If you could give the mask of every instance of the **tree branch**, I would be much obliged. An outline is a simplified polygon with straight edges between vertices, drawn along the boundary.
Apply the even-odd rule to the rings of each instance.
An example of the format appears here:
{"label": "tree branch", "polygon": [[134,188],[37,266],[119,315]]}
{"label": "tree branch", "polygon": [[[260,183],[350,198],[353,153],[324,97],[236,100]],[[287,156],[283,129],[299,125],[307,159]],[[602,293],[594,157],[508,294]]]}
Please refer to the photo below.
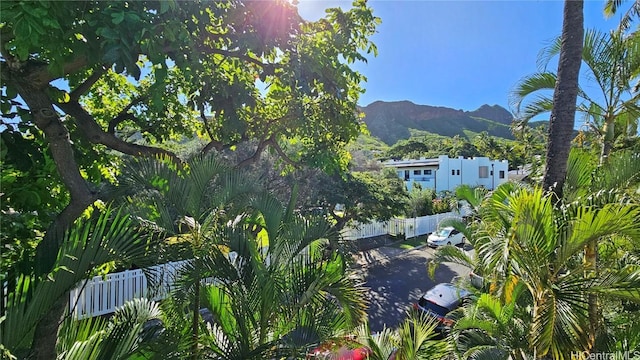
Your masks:
{"label": "tree branch", "polygon": [[293,160],[286,154],[275,140],[275,136],[273,136],[269,138],[268,143],[279,155],[285,162],[291,165],[295,168],[300,168],[300,164],[299,164]]}
{"label": "tree branch", "polygon": [[108,133],[101,129],[90,114],[77,102],[69,102],[65,103],[59,103],[58,106],[67,114],[73,117],[79,129],[87,140],[95,144],[101,144],[122,153],[134,156],[151,156],[164,155],[169,157],[177,164],[181,164],[182,160],[173,152],[158,148],[129,143],[118,138],[113,134]]}
{"label": "tree branch", "polygon": [[124,109],[120,111],[118,115],[109,122],[107,132],[111,134],[115,134],[115,128],[122,122],[126,120],[134,120],[138,119],[132,114],[129,114],[128,111],[134,106],[138,104],[148,97],[146,95],[142,95],[132,100]]}
{"label": "tree branch", "polygon": [[214,149],[218,151],[221,151],[225,149],[230,147],[219,141],[213,140],[210,141],[210,142],[206,144],[204,148],[201,151],[202,154],[206,154],[210,152],[210,151]]}
{"label": "tree branch", "polygon": [[49,71],[47,64],[31,60],[26,62],[27,66],[34,65],[34,69],[38,68],[30,72],[30,73],[24,77],[36,87],[42,89],[46,88],[50,82],[69,74],[74,73],[87,66],[88,66],[88,61],[86,57],[81,56],[63,65],[62,74],[54,76]]}
{"label": "tree branch", "polygon": [[241,168],[250,164],[253,164],[259,160],[262,153],[271,140],[271,138],[269,138],[259,142],[257,147],[256,150],[253,155],[241,161],[236,167]]}
{"label": "tree branch", "polygon": [[265,68],[270,66],[275,67],[275,64],[265,63],[256,58],[254,58],[238,51],[232,51],[221,49],[199,46],[198,49],[200,52],[211,55],[213,54],[222,55],[226,57],[235,58],[249,62],[254,64],[260,67]]}
{"label": "tree branch", "polygon": [[108,70],[108,66],[101,66],[92,73],[86,80],[70,93],[71,101],[75,101],[79,100],[80,96],[86,94],[90,89]]}
{"label": "tree branch", "polygon": [[[207,124],[208,120],[204,112],[204,105],[200,103],[200,115],[201,119],[203,122],[204,128],[208,135],[209,135],[210,139],[214,139],[214,137],[211,131],[211,130]],[[215,140],[213,140],[206,146],[208,147]],[[220,142],[216,142],[221,146],[223,144]],[[216,147],[216,149],[221,150],[221,148]],[[210,149],[206,151],[207,153]]]}

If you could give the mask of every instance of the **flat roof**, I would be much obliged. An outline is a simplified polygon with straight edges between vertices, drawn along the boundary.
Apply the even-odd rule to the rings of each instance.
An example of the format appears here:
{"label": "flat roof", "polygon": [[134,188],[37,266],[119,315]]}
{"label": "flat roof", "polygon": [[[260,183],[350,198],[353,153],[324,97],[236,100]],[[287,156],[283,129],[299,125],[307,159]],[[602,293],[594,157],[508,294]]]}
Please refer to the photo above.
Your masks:
{"label": "flat roof", "polygon": [[440,158],[435,158],[427,159],[423,158],[419,159],[401,160],[390,160],[383,163],[384,166],[398,168],[406,168],[425,167],[432,166],[439,167],[441,159],[456,160],[464,160],[485,159],[492,163],[508,163],[508,160],[493,160],[486,157],[476,157],[466,158],[462,157],[454,158],[449,158],[445,156],[441,156]]}
{"label": "flat roof", "polygon": [[439,166],[439,159],[421,159],[419,160],[410,160],[388,161],[382,164],[386,166],[397,167],[414,167],[435,166]]}

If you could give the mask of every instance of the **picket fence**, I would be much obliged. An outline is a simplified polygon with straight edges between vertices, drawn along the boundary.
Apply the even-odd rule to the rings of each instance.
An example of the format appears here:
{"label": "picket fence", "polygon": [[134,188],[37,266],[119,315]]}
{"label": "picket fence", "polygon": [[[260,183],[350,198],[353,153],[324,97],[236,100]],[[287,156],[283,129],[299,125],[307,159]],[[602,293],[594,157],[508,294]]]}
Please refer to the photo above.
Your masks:
{"label": "picket fence", "polygon": [[409,238],[428,234],[434,232],[442,221],[452,219],[460,219],[469,211],[464,208],[457,212],[451,212],[406,219],[394,218],[384,222],[357,223],[350,227],[343,230],[342,237],[348,240],[354,240],[385,235],[398,236],[402,236]]}
{"label": "picket fence", "polygon": [[[143,269],[130,270],[95,277],[81,282],[70,294],[70,312],[74,318],[79,319],[110,314],[130,300],[145,297],[156,301],[164,299],[170,294],[181,268],[188,264],[188,260],[158,265]],[[345,239],[352,240],[384,235],[403,236],[408,238],[427,234],[435,231],[440,223],[446,219],[461,218],[461,213],[444,213],[430,216],[426,216],[409,219],[392,219],[386,222],[374,222],[366,224],[357,224],[344,230],[342,235]],[[204,283],[213,283],[215,279],[204,279]],[[230,260],[234,261],[237,255],[229,254]]]}
{"label": "picket fence", "polygon": [[[70,292],[70,311],[76,319],[80,319],[113,313],[119,307],[123,306],[126,302],[136,298],[149,298],[153,300],[162,300],[169,294],[181,268],[188,263],[186,261],[172,262],[154,266],[144,269],[127,270],[102,276],[97,276],[82,282]],[[157,283],[151,286],[149,279],[156,279]]]}

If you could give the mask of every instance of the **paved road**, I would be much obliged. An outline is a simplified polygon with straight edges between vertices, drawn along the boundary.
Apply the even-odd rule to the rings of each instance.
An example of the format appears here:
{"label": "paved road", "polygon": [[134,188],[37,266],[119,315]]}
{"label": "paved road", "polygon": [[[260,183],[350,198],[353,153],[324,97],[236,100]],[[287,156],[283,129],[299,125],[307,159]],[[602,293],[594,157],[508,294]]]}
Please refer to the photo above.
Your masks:
{"label": "paved road", "polygon": [[437,269],[435,282],[427,276],[426,264],[428,259],[433,257],[434,250],[426,247],[407,252],[389,261],[368,267],[364,273],[366,284],[370,289],[369,322],[372,332],[379,332],[386,323],[387,327],[394,328],[404,319],[406,310],[428,289],[438,283],[450,281],[454,276],[465,276],[469,274],[469,269],[460,265],[447,263],[442,265]]}

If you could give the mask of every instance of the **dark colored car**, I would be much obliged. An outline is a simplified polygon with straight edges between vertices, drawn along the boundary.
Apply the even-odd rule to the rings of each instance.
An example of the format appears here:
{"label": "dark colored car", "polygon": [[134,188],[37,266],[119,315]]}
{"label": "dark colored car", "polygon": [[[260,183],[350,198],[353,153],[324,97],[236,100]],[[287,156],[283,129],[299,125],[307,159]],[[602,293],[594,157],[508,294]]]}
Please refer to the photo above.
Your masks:
{"label": "dark colored car", "polygon": [[450,283],[442,283],[436,285],[425,293],[414,305],[415,309],[423,311],[438,320],[438,324],[435,330],[442,332],[448,330],[454,324],[454,320],[449,317],[450,313],[463,305],[465,300],[469,298],[472,293],[455,285]]}

